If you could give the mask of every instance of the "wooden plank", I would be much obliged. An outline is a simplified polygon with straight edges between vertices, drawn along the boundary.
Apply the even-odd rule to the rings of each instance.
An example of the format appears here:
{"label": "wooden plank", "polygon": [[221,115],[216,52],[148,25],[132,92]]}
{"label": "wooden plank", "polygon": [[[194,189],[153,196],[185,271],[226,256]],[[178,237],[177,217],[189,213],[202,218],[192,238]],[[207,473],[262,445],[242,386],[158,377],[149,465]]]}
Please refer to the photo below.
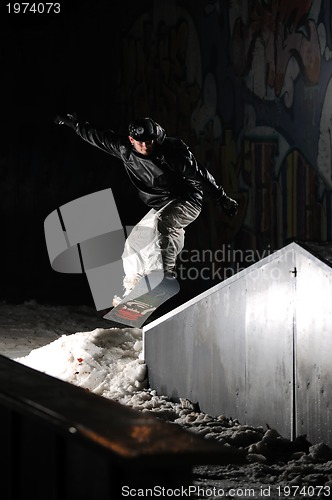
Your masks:
{"label": "wooden plank", "polygon": [[149,414],[140,412],[89,392],[83,389],[54,378],[22,365],[3,356],[0,356],[0,405],[14,410],[21,415],[29,415],[53,426],[69,439],[75,439],[100,448],[114,461],[120,462],[126,460],[139,463],[141,467],[145,465],[154,466],[183,464],[184,460],[189,464],[216,463],[228,463],[239,460],[238,454],[227,453],[219,443],[208,441],[187,431],[176,425],[162,421]]}

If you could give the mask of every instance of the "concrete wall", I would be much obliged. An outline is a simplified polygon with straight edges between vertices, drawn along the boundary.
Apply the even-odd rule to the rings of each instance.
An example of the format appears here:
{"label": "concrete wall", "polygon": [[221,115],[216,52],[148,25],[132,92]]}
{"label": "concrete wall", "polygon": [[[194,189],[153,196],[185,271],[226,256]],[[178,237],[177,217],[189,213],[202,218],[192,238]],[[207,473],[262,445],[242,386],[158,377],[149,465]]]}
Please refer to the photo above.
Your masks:
{"label": "concrete wall", "polygon": [[295,302],[295,332],[294,337],[296,354],[295,359],[295,366],[296,378],[295,382],[296,392],[295,406],[296,410],[296,426],[298,434],[307,434],[310,440],[314,442],[323,441],[332,445],[332,415],[331,411],[332,393],[332,269],[318,260],[308,257],[301,253],[297,253],[297,282]]}
{"label": "concrete wall", "polygon": [[329,404],[331,389],[328,382],[331,372],[329,361],[332,355],[331,317],[332,303],[332,269],[294,242],[200,295],[144,328],[145,358],[148,366],[150,385],[160,393],[176,398],[182,397],[198,403],[202,411],[215,415],[224,414],[238,419],[242,423],[274,427],[286,437],[291,438],[301,434],[307,434],[309,440],[315,442],[323,440],[332,444],[329,420],[330,415]]}

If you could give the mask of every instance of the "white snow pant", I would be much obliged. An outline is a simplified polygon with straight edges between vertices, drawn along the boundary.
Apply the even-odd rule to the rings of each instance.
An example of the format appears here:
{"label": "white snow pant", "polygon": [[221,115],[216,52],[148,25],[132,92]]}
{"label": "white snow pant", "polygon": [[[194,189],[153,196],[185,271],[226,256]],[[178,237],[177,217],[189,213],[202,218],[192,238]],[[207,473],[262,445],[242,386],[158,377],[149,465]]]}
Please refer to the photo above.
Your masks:
{"label": "white snow pant", "polygon": [[141,277],[154,270],[172,271],[174,269],[177,257],[183,248],[184,244],[184,237],[185,233],[184,228],[196,219],[200,213],[201,209],[189,201],[181,201],[175,200],[170,202],[159,210],[151,209],[132,230],[125,243],[124,251],[122,257],[125,276],[124,281],[125,294],[129,293]]}

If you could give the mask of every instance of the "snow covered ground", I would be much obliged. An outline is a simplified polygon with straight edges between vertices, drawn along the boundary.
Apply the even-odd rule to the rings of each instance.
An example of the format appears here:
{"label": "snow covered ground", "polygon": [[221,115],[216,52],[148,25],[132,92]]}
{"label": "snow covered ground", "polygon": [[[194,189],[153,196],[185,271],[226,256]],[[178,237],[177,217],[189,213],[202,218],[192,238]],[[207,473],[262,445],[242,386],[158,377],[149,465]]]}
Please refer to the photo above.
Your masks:
{"label": "snow covered ground", "polygon": [[129,328],[107,328],[107,321],[97,317],[95,312],[86,307],[46,306],[31,302],[19,305],[0,304],[0,352],[28,366],[116,401],[140,411],[153,413],[157,417],[181,426],[208,439],[212,439],[246,452],[246,460],[243,465],[215,466],[202,466],[194,468],[194,485],[197,489],[191,491],[191,498],[201,499],[234,498],[329,498],[332,490],[332,451],[323,443],[312,445],[302,437],[291,442],[279,435],[276,430],[242,424],[226,415],[215,417],[199,412],[190,401],[182,399],[175,403],[147,387],[147,370],[142,355],[142,330]]}

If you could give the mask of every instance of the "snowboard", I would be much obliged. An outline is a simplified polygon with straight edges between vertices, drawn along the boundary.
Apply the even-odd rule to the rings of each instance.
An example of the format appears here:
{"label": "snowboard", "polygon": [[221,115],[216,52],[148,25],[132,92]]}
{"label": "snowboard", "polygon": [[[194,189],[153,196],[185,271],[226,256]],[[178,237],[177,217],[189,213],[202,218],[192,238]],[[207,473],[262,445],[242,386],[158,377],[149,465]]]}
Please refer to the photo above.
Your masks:
{"label": "snowboard", "polygon": [[179,292],[180,286],[176,278],[171,276],[165,275],[163,271],[154,271],[142,278],[134,288],[119,304],[106,314],[102,318],[128,326],[140,328],[147,320],[156,309],[169,299]]}

